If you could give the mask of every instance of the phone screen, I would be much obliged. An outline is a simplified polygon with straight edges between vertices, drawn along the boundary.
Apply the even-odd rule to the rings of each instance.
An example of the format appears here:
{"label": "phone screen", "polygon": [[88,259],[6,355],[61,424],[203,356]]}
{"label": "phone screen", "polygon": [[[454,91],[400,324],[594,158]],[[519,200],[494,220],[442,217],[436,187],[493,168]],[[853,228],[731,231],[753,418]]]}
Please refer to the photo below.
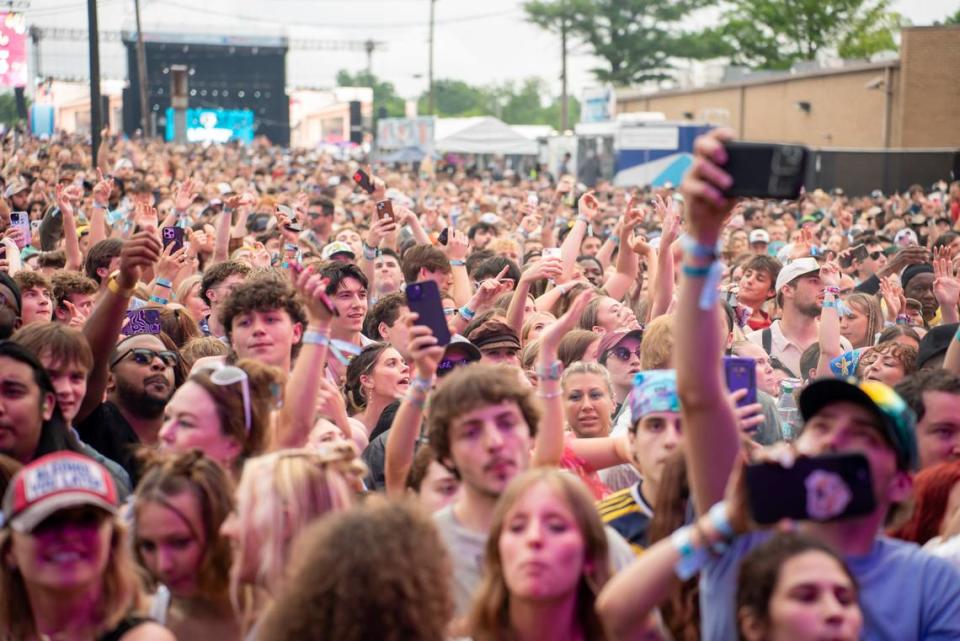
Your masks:
{"label": "phone screen", "polygon": [[121,333],[128,336],[143,334],[159,334],[161,331],[160,310],[154,308],[144,309],[130,310],[125,313],[129,320],[122,329]]}

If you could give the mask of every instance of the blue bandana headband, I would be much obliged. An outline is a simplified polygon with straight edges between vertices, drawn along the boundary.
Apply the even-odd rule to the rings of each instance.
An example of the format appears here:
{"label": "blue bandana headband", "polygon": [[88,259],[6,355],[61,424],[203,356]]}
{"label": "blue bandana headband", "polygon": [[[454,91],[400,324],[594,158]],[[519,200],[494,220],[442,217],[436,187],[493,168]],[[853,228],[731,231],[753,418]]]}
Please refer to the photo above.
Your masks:
{"label": "blue bandana headband", "polygon": [[633,388],[628,399],[633,423],[649,414],[659,412],[680,412],[680,405],[677,391],[676,374],[675,370],[649,370],[636,374]]}

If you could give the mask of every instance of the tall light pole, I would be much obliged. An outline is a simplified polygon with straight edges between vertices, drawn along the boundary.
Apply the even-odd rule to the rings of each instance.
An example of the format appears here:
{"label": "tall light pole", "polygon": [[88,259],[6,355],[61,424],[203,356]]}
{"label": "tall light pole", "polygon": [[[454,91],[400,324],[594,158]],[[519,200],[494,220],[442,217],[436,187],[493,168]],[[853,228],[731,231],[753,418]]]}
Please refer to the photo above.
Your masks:
{"label": "tall light pole", "polygon": [[565,14],[561,16],[561,118],[561,131],[566,132],[569,128],[568,100],[567,89],[567,18]]}
{"label": "tall light pole", "polygon": [[87,0],[88,20],[89,63],[90,85],[90,118],[92,153],[92,165],[95,170],[97,166],[97,159],[100,143],[100,132],[102,124],[101,111],[99,53],[98,40],[98,25],[96,0]]}
{"label": "tall light pole", "polygon": [[135,16],[137,35],[137,64],[138,68],[141,129],[143,137],[149,137],[150,133],[148,128],[149,120],[149,112],[145,54],[145,49],[141,24],[140,11],[140,4],[139,0],[134,0]]}
{"label": "tall light pole", "polygon": [[430,0],[429,29],[429,44],[428,75],[428,115],[433,115],[435,108],[434,83],[434,36],[435,14],[435,6],[436,0]]}

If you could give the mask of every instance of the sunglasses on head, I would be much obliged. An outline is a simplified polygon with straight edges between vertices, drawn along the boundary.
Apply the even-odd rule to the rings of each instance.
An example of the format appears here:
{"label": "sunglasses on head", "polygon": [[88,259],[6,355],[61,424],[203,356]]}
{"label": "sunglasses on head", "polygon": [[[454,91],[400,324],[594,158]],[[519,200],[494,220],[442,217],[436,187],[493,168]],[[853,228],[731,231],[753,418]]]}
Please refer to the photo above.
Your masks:
{"label": "sunglasses on head", "polygon": [[249,377],[245,370],[234,366],[222,366],[213,370],[210,374],[210,381],[219,386],[226,386],[238,383],[241,383],[242,398],[244,411],[245,429],[246,434],[250,432],[252,424],[252,413],[249,383]]}
{"label": "sunglasses on head", "polygon": [[160,358],[166,367],[173,367],[179,362],[179,357],[176,352],[168,350],[162,350],[158,351],[147,348],[132,348],[127,350],[120,355],[111,363],[111,367],[113,367],[127,356],[133,353],[133,358],[136,363],[140,365],[149,365],[156,358]]}
{"label": "sunglasses on head", "polygon": [[611,349],[610,353],[614,355],[618,360],[625,362],[630,360],[631,355],[635,355],[638,359],[641,358],[641,349],[639,346],[632,351],[624,347],[618,346]]}

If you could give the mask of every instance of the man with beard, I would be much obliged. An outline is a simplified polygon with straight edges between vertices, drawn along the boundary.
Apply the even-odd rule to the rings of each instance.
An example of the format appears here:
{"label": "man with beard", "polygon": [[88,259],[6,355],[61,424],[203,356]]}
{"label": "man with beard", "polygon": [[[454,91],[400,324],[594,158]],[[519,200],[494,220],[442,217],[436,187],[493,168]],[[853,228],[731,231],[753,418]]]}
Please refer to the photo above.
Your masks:
{"label": "man with beard", "polygon": [[117,342],[130,299],[144,269],[156,263],[161,253],[161,244],[157,237],[148,232],[139,232],[125,242],[120,257],[119,270],[110,277],[107,289],[98,300],[82,330],[92,350],[94,367],[89,373],[87,390],[74,423],[83,441],[107,457],[119,463],[129,474],[134,485],[138,479],[138,466],[135,459],[135,450],[139,444],[154,445],[162,425],[164,407],[175,390],[176,374],[180,366],[178,354],[168,348],[159,336],[148,334],[134,335]]}

